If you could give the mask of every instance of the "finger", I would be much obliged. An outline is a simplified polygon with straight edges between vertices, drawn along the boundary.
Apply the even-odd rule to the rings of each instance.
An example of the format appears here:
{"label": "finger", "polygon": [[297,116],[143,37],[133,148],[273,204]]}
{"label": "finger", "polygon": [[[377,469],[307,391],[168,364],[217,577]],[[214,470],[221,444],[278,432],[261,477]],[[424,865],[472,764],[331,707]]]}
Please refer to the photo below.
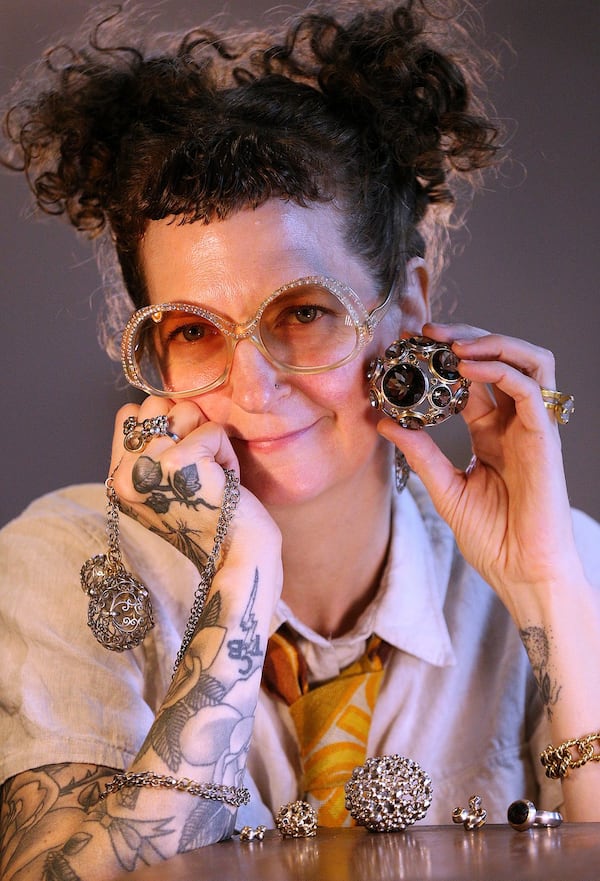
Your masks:
{"label": "finger", "polygon": [[123,445],[124,434],[123,431],[123,424],[127,418],[132,417],[139,419],[140,406],[136,404],[126,404],[117,411],[115,417],[113,435],[111,450],[111,460],[108,474],[112,475],[122,460],[126,452]]}
{"label": "finger", "polygon": [[134,505],[144,504],[149,494],[164,492],[166,488],[189,483],[194,485],[193,492],[194,496],[201,490],[201,496],[213,506],[220,506],[224,484],[224,469],[233,469],[239,480],[239,466],[230,441],[221,426],[214,423],[205,423],[192,432],[182,441],[160,449],[154,441],[140,454],[131,454],[130,470],[119,469],[115,474],[114,483],[115,490],[120,499]]}
{"label": "finger", "polygon": [[489,331],[473,326],[465,324],[448,324],[436,322],[427,322],[423,327],[423,334],[437,341],[451,344],[456,340],[475,340],[489,335]]}
{"label": "finger", "polygon": [[[539,383],[534,379],[509,364],[499,361],[474,361],[460,360],[459,365],[460,374],[474,383],[488,383],[494,387],[497,409],[505,412],[510,405],[511,412],[514,407],[525,428],[538,431],[541,424],[557,423],[553,415],[544,406]],[[468,406],[463,412],[466,422],[472,423],[477,413],[477,404],[472,411],[467,414]],[[475,401],[477,401],[477,392],[475,392]],[[471,389],[478,388],[472,384]]]}
{"label": "finger", "polygon": [[475,338],[467,339],[456,338],[452,346],[453,350],[459,359],[472,361],[483,360],[505,363],[537,381],[538,385],[553,388],[555,383],[555,360],[552,352],[526,341],[512,337],[495,334],[489,334]]}
{"label": "finger", "polygon": [[[171,444],[178,442],[206,420],[205,416],[199,406],[193,401],[185,401],[175,402],[166,398],[154,396],[150,396],[143,401],[141,405],[129,404],[121,408],[116,415],[112,449],[111,474],[117,462],[121,461],[125,454],[136,456],[150,448],[153,455],[158,455]],[[138,423],[166,414],[168,418],[168,434],[163,434],[152,437],[137,450],[131,451],[124,448],[124,423],[127,418],[134,417]]]}
{"label": "finger", "polygon": [[503,361],[537,380],[539,384],[548,387],[554,387],[555,379],[555,360],[551,351],[524,340],[506,335],[491,333],[480,328],[463,324],[452,325],[437,323],[430,323],[423,326],[424,333],[439,341],[451,344],[453,350],[458,357],[473,360]]}
{"label": "finger", "polygon": [[180,440],[184,439],[188,434],[203,424],[208,421],[198,404],[190,400],[180,400],[173,403],[167,414],[169,419],[169,430],[177,435]]}

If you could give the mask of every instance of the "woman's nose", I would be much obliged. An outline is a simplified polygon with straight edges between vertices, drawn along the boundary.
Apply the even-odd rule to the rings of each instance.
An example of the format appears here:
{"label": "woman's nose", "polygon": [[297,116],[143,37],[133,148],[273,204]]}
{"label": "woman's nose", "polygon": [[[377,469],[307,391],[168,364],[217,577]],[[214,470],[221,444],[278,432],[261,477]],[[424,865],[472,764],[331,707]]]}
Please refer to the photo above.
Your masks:
{"label": "woman's nose", "polygon": [[281,395],[280,386],[277,381],[279,374],[278,369],[268,361],[250,338],[238,342],[234,352],[229,379],[232,400],[245,410],[249,412],[264,412],[269,410],[273,404]]}

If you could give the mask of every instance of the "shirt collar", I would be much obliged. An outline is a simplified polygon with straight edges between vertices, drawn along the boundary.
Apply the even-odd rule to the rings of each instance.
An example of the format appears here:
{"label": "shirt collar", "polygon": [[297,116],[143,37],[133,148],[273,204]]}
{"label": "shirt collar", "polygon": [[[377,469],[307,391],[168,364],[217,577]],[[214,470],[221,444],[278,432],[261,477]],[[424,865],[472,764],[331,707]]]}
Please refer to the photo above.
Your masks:
{"label": "shirt collar", "polygon": [[[443,611],[453,557],[454,541],[452,532],[436,513],[430,498],[414,473],[410,480],[410,489],[393,497],[391,538],[389,555],[379,590],[374,600],[364,611],[351,631],[332,641],[341,645],[362,642],[374,632],[396,648],[437,666],[452,666],[456,661]],[[272,633],[286,620],[301,636],[313,643],[324,646],[332,642],[319,635],[297,618],[285,602],[280,600],[275,611],[271,628]]]}

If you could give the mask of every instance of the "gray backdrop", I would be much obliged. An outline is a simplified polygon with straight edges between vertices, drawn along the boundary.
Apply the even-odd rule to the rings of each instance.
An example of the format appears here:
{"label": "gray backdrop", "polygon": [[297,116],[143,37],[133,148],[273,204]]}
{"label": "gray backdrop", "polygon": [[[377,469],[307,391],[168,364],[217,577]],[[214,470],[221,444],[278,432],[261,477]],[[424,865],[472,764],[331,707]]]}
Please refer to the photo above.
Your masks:
{"label": "gray backdrop", "polygon": [[[513,50],[504,52],[504,75],[491,86],[499,115],[511,121],[513,164],[478,197],[470,214],[466,247],[454,257],[446,275],[446,310],[454,319],[524,337],[556,351],[559,388],[576,394],[577,412],[571,424],[561,430],[572,503],[600,519],[597,454],[599,415],[597,192],[595,176],[598,159],[598,44],[600,36],[598,0],[489,0],[483,11],[489,34],[507,38]],[[2,336],[2,490],[0,494],[0,524],[16,514],[31,498],[67,483],[105,479],[115,408],[130,396],[118,381],[119,370],[100,351],[95,338],[95,311],[100,295],[98,278],[88,244],[78,242],[69,227],[55,220],[33,221],[25,185],[18,175],[0,175]],[[18,70],[36,57],[57,35],[77,24],[86,10],[98,5],[88,0],[0,0],[0,92],[5,92]],[[162,0],[159,17],[161,27],[191,25],[222,8],[216,1]],[[462,428],[448,424],[437,433],[453,458],[462,465],[469,457]],[[227,9],[249,20],[273,4],[262,0],[233,0]]]}

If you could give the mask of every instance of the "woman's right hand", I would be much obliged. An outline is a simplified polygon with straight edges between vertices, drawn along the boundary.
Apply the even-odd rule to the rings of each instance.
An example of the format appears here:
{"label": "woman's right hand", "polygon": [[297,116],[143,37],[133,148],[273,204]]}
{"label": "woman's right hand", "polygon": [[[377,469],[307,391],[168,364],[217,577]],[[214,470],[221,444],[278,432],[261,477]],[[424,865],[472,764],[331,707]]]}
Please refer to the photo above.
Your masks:
{"label": "woman's right hand", "polygon": [[[211,595],[162,702],[128,772],[146,772],[225,786],[242,787],[272,613],[282,585],[281,533],[261,503],[241,485],[239,504],[227,532],[227,556],[213,578]],[[185,851],[227,838],[233,833],[236,812],[232,804],[153,786],[113,792],[101,802],[96,799],[116,769],[73,763],[41,767],[18,775],[0,788],[0,837],[3,877],[28,881],[49,876],[114,879],[142,862],[155,863]],[[224,468],[240,473],[237,459],[223,428],[208,421],[194,402],[147,398],[141,406],[127,405],[116,416],[111,467],[114,488],[124,511],[171,543],[202,568],[212,549],[225,486]],[[181,439],[158,436],[137,454],[123,448],[123,421],[131,415],[139,421],[164,414],[169,415],[169,429]]]}
{"label": "woman's right hand", "polygon": [[[239,464],[229,438],[221,426],[207,421],[200,407],[190,400],[174,402],[166,398],[148,397],[140,406],[131,404],[123,406],[116,415],[110,471],[114,488],[123,511],[177,548],[201,570],[212,548],[225,485],[224,469],[232,469],[239,476]],[[228,528],[228,546],[235,552],[251,546],[259,533],[262,547],[272,544],[279,553],[280,537],[278,528],[261,503],[244,487],[240,485],[240,500],[232,522]],[[139,452],[128,452],[123,445],[123,424],[126,418],[133,417],[139,421],[166,414],[169,420],[169,429],[179,440],[164,436],[155,437]]]}

